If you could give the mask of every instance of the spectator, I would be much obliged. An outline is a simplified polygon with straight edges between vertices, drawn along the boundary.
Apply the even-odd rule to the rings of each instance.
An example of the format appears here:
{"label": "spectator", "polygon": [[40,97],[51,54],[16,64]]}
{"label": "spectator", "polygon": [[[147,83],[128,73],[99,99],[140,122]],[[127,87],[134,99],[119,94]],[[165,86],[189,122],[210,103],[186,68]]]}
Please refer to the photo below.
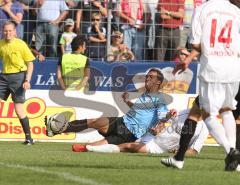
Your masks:
{"label": "spectator", "polygon": [[89,59],[85,56],[84,55],[86,48],[86,41],[83,36],[76,36],[73,40],[71,44],[72,49],[72,53],[68,53],[63,55],[58,64],[57,73],[58,80],[60,85],[63,90],[67,89],[70,90],[85,90],[90,74],[89,63]]}
{"label": "spectator", "polygon": [[24,11],[22,24],[20,25],[22,30],[23,38],[28,44],[31,44],[32,39],[33,35],[33,32],[35,32],[36,26],[36,17],[33,10],[33,6],[34,0],[18,0],[18,1],[22,7]]}
{"label": "spectator", "polygon": [[101,14],[96,12],[97,13],[93,13],[92,18],[91,26],[88,29],[87,34],[88,32],[88,37],[90,41],[89,46],[89,54],[90,58],[95,59],[101,59],[103,60],[105,56],[106,38],[106,28],[104,28],[101,24]]}
{"label": "spectator", "polygon": [[116,61],[127,61],[134,60],[134,55],[131,50],[132,49],[128,48],[125,44],[122,44],[123,40],[123,33],[122,33],[119,31],[114,31],[112,35],[112,43],[109,49],[108,48],[107,61],[111,62]]}
{"label": "spectator", "polygon": [[35,2],[34,6],[36,9],[37,18],[36,35],[36,49],[41,52],[44,52],[44,44],[45,42],[49,49],[46,56],[52,57],[56,57],[57,55],[58,33],[59,35],[59,23],[66,17],[68,8],[65,2],[66,1],[52,0],[35,0]]}
{"label": "spectator", "polygon": [[74,23],[73,19],[69,19],[71,18],[67,19],[66,19],[65,23],[64,32],[61,36],[60,40],[61,50],[62,54],[69,53],[73,52],[72,51],[71,47],[71,43],[73,39],[73,38],[77,36],[76,33],[73,32],[74,28]]}
{"label": "spectator", "polygon": [[191,21],[194,11],[197,6],[199,6],[207,0],[185,0],[185,2],[184,6],[185,12],[183,21],[183,25],[181,26],[180,27],[180,47],[187,47],[189,49],[191,48],[190,43],[189,45],[188,40],[190,32],[191,25]]}
{"label": "spectator", "polygon": [[155,44],[156,52],[155,51],[156,57],[155,55],[156,60],[162,61],[167,60],[173,60],[176,55],[176,50],[179,45],[180,41],[180,32],[179,28],[182,23],[182,20],[184,16],[184,0],[159,0],[158,9],[159,14],[160,14],[158,22],[159,22],[159,26],[157,28],[156,32],[156,36],[157,36]]}
{"label": "spectator", "polygon": [[154,58],[154,51],[156,35],[156,16],[157,12],[158,0],[148,0],[147,2],[146,0],[147,11],[150,15],[150,19],[148,19],[147,34],[147,59],[149,59],[153,60]]}
{"label": "spectator", "polygon": [[2,0],[2,5],[0,9],[0,38],[2,38],[2,30],[3,26],[6,21],[13,21],[16,25],[17,34],[18,38],[22,38],[23,36],[23,30],[20,28],[22,28],[20,24],[22,22],[23,16],[23,9],[19,2],[13,2],[13,0]]}
{"label": "spectator", "polygon": [[124,32],[124,44],[125,44],[130,48],[131,48],[135,55],[136,59],[141,60],[143,59],[145,38],[144,40],[145,32],[144,17],[146,12],[145,7],[142,0],[120,0],[120,2],[118,8],[118,14],[121,20],[122,25],[121,29],[122,28]]}
{"label": "spectator", "polygon": [[95,0],[81,0],[83,1],[79,1],[79,2],[76,9],[77,9],[76,18],[76,30],[79,35],[79,33],[83,34],[87,33],[87,29],[91,26],[91,19],[93,14],[97,12],[99,13],[100,12],[103,17],[106,17],[107,15],[107,9],[105,6],[105,1]]}
{"label": "spectator", "polygon": [[76,15],[77,9],[76,8],[79,1],[71,0],[65,0],[66,3],[69,9],[68,13],[67,18],[72,18],[70,19],[76,20]]}

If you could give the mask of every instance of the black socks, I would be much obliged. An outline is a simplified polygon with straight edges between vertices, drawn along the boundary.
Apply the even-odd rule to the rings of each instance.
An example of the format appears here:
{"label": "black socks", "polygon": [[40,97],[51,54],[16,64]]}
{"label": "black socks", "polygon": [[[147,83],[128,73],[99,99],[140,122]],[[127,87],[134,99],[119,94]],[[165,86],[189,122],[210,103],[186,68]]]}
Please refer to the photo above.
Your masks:
{"label": "black socks", "polygon": [[186,119],[184,123],[184,126],[182,128],[179,147],[177,154],[174,157],[175,159],[179,161],[183,161],[184,160],[184,156],[188,148],[188,146],[190,142],[190,141],[194,134],[196,129],[197,122],[191,119]]}
{"label": "black socks", "polygon": [[64,129],[64,133],[71,132],[79,132],[84,130],[88,128],[87,121],[87,119],[83,119],[85,120],[76,120],[69,122],[67,127],[65,131]]}
{"label": "black socks", "polygon": [[26,117],[22,119],[19,119],[20,122],[22,127],[25,134],[26,141],[27,140],[31,141],[32,140],[31,135],[31,133],[29,125],[29,121],[28,117]]}
{"label": "black socks", "polygon": [[236,124],[236,149],[240,150],[240,124]]}

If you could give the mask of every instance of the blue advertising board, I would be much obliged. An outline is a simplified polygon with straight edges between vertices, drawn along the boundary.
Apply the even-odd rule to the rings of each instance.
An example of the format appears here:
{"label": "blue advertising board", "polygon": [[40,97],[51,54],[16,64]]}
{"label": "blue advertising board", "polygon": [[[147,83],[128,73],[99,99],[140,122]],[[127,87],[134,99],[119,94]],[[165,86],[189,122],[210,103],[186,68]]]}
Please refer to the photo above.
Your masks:
{"label": "blue advertising board", "polygon": [[[97,61],[90,61],[91,72],[91,76],[89,82],[89,89],[92,91],[118,91],[135,90],[136,86],[134,80],[136,75],[144,73],[151,68],[158,68],[164,71],[164,75],[169,78],[169,70],[172,70],[176,64],[173,62],[123,62],[117,62],[109,64],[109,63]],[[57,60],[47,60],[43,62],[34,62],[34,70],[31,81],[32,89],[43,89],[47,90],[54,86],[56,87],[58,86],[56,73],[57,67]],[[189,67],[191,75],[185,77],[189,82],[189,87],[187,93],[193,94],[196,93],[196,88],[197,70],[198,66],[197,63],[191,63]],[[168,73],[165,74],[166,70]]]}

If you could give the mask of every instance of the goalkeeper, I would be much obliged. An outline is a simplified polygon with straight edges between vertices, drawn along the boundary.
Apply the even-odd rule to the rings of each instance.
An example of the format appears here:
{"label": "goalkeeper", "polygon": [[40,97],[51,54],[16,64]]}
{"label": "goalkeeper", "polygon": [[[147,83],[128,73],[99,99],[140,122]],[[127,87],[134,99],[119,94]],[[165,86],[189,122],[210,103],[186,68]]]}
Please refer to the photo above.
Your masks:
{"label": "goalkeeper", "polygon": [[[171,125],[167,126],[160,131],[160,133],[155,133],[154,135],[150,133],[145,134],[142,138],[138,139],[136,142],[128,143],[124,143],[119,145],[107,144],[96,146],[89,145],[73,144],[73,151],[78,152],[88,151],[95,152],[103,152],[107,153],[120,152],[134,152],[143,153],[160,154],[166,152],[176,152],[179,148],[179,142],[182,128],[184,124],[184,121],[189,113],[189,110],[180,112],[177,119]],[[201,150],[203,146],[205,140],[208,136],[208,130],[206,126],[203,121],[198,121],[198,124],[196,125],[196,129],[190,142],[188,145],[188,150],[185,152],[189,155],[194,155],[198,154]]]}
{"label": "goalkeeper", "polygon": [[104,117],[96,119],[86,120],[77,120],[69,122],[63,122],[58,130],[52,128],[56,127],[56,120],[61,120],[64,114],[59,114],[45,118],[46,130],[47,136],[53,136],[59,133],[75,132],[79,132],[88,128],[92,128],[97,129],[99,133],[103,135],[105,139],[96,142],[95,145],[110,144],[119,144],[129,142],[133,142],[141,137],[150,130],[153,132],[157,132],[162,129],[163,124],[170,118],[175,115],[175,111],[168,112],[166,100],[166,95],[159,92],[160,87],[164,79],[164,77],[160,70],[153,68],[149,70],[146,76],[145,83],[145,92],[139,97],[135,103],[132,103],[128,98],[129,96],[127,92],[122,95],[123,100],[131,109],[122,117]]}

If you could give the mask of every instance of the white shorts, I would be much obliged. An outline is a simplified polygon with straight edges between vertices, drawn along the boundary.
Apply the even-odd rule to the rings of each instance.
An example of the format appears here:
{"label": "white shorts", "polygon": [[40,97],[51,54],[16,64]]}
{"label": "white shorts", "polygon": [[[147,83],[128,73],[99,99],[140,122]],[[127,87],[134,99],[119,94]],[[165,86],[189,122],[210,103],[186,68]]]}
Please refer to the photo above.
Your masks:
{"label": "white shorts", "polygon": [[152,140],[146,144],[146,147],[147,153],[156,154],[160,154],[168,151],[165,151],[160,147],[159,146],[155,141],[156,140]]}
{"label": "white shorts", "polygon": [[233,110],[236,108],[237,100],[236,102],[235,97],[238,91],[239,86],[239,82],[227,83],[223,83],[207,82],[200,80],[199,83],[199,103],[201,108],[202,108],[211,115],[213,116],[218,115],[219,110],[222,108],[229,108]]}
{"label": "white shorts", "polygon": [[155,136],[151,135],[153,134],[148,133],[147,132],[144,136],[137,140],[137,142],[140,142],[141,144],[145,144],[147,152],[147,153],[156,154],[160,154],[164,152],[159,146],[159,145],[155,143]]}

